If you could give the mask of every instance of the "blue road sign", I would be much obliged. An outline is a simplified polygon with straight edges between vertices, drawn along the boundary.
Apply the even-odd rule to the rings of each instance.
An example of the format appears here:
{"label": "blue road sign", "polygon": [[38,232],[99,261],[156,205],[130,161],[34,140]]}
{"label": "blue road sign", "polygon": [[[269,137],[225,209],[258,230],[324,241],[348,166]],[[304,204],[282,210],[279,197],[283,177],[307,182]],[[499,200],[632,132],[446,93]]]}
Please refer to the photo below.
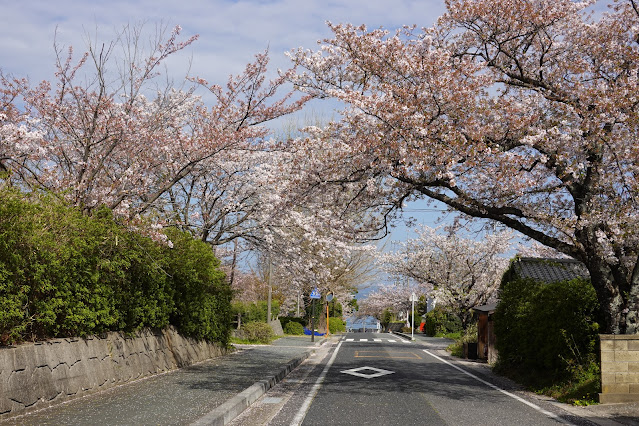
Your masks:
{"label": "blue road sign", "polygon": [[310,298],[313,299],[320,299],[321,297],[321,296],[317,288],[314,288],[310,294]]}

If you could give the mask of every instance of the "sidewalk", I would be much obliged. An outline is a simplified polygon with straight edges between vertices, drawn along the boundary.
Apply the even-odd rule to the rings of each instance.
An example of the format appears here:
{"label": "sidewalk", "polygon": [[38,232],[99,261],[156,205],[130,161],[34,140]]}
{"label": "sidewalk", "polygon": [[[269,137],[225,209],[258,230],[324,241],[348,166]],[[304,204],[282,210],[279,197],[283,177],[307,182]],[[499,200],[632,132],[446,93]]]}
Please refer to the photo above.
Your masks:
{"label": "sidewalk", "polygon": [[145,379],[28,414],[0,422],[3,425],[84,425],[93,424],[116,425],[133,425],[148,424],[161,425],[192,424],[223,425],[233,418],[280,380],[329,339],[316,337],[312,344],[310,336],[285,336],[266,346],[238,345],[239,350],[235,353],[164,374]]}

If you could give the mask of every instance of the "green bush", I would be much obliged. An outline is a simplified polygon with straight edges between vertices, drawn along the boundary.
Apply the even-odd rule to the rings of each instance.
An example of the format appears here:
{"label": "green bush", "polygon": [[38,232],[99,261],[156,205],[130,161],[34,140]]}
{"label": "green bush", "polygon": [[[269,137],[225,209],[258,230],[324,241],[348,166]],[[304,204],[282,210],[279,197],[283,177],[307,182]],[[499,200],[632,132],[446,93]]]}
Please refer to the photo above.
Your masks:
{"label": "green bush", "polygon": [[[266,323],[267,318],[268,302],[265,300],[262,301],[254,302],[232,302],[232,314],[233,318],[237,318],[239,313],[242,323],[253,322],[262,322]],[[279,300],[272,300],[271,315],[275,318],[279,313]]]}
{"label": "green bush", "polygon": [[166,234],[173,244],[173,248],[163,247],[164,255],[167,260],[167,268],[170,273],[170,280],[174,291],[175,309],[171,317],[171,322],[183,333],[192,337],[221,342],[226,345],[230,336],[231,312],[231,290],[225,279],[224,275],[219,268],[220,263],[209,246],[204,242],[194,239],[188,234],[172,230]]}
{"label": "green bush", "polygon": [[457,333],[462,331],[462,323],[460,317],[448,311],[441,307],[437,307],[425,315],[425,319],[424,332],[430,336],[440,336],[446,334]]}
{"label": "green bush", "polygon": [[332,335],[333,334],[340,332],[345,332],[346,330],[346,325],[344,321],[340,318],[336,317],[330,317],[329,320],[329,331]]}
{"label": "green bush", "polygon": [[279,317],[280,322],[283,328],[284,329],[287,325],[290,322],[294,322],[298,323],[303,327],[301,328],[306,327],[307,323],[305,318],[297,317]]}
{"label": "green bush", "polygon": [[245,340],[252,343],[268,344],[276,337],[271,327],[267,324],[263,322],[250,322],[243,324],[238,334],[238,338]]}
{"label": "green bush", "polygon": [[293,321],[288,321],[284,327],[284,333],[290,335],[303,335],[304,333],[304,325],[303,327],[300,323]]}
{"label": "green bush", "polygon": [[189,235],[172,231],[170,235],[174,242],[173,249],[118,226],[108,208],[98,209],[91,218],[66,205],[51,195],[34,194],[26,195],[11,189],[0,189],[0,344],[10,344],[25,340],[89,335],[110,331],[134,331],[143,327],[164,327],[171,323],[176,325],[181,333],[226,343],[229,335],[230,290],[218,268],[219,264],[206,244],[195,240]]}
{"label": "green bush", "polygon": [[505,283],[501,288],[500,301],[495,313],[495,332],[497,337],[496,346],[499,352],[498,368],[521,373],[537,381],[544,380],[549,383],[570,376],[570,371],[578,371],[580,366],[588,366],[596,353],[598,304],[595,291],[590,282],[585,280],[576,280],[547,284],[528,279],[519,279]]}

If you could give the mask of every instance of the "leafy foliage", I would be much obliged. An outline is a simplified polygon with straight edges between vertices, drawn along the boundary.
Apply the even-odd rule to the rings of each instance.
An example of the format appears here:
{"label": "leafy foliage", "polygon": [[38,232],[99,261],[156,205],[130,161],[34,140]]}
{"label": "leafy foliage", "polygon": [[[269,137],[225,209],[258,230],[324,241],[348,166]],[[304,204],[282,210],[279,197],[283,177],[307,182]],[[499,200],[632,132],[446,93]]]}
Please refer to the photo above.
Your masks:
{"label": "leafy foliage", "polygon": [[290,335],[303,335],[304,333],[304,326],[301,324],[295,321],[288,321],[284,327],[284,333]]}
{"label": "leafy foliage", "polygon": [[[266,322],[267,318],[267,301],[262,300],[257,302],[242,302],[238,301],[232,303],[232,315],[235,319],[240,314],[242,323],[253,322]],[[275,318],[279,312],[279,301],[275,300],[272,300],[271,313]]]}
{"label": "leafy foliage", "polygon": [[570,378],[571,374],[594,361],[599,327],[597,320],[598,314],[598,304],[594,288],[590,282],[582,279],[547,284],[528,279],[518,279],[503,284],[501,291],[501,300],[495,312],[495,332],[497,336],[496,346],[499,352],[498,369],[524,374],[537,381],[542,378],[550,383],[555,380]]}
{"label": "leafy foliage", "polygon": [[346,331],[346,327],[345,323],[341,318],[335,317],[330,317],[329,320],[329,332],[333,334],[336,333],[340,332],[344,332]]}
{"label": "leafy foliage", "polygon": [[425,319],[424,332],[430,336],[438,336],[443,334],[447,334],[459,332],[462,330],[462,323],[459,316],[440,307],[437,307],[425,315]]}
{"label": "leafy foliage", "polygon": [[206,244],[195,240],[189,235],[172,231],[173,249],[148,238],[126,230],[117,225],[108,209],[100,208],[90,217],[56,199],[52,195],[32,194],[28,197],[12,189],[1,189],[0,194],[0,334],[2,344],[11,344],[23,340],[86,335],[118,330],[132,331],[145,327],[164,327],[173,323],[184,334],[227,343],[229,330],[230,291],[218,269],[219,264]]}
{"label": "leafy foliage", "polygon": [[303,326],[304,328],[307,324],[306,318],[294,317],[279,317],[280,322],[283,328],[285,328],[289,322],[296,322]]}
{"label": "leafy foliage", "polygon": [[268,344],[275,338],[275,334],[270,326],[264,322],[258,322],[255,321],[251,322],[245,323],[239,331],[237,337],[241,339],[245,340],[251,343],[257,343]]}

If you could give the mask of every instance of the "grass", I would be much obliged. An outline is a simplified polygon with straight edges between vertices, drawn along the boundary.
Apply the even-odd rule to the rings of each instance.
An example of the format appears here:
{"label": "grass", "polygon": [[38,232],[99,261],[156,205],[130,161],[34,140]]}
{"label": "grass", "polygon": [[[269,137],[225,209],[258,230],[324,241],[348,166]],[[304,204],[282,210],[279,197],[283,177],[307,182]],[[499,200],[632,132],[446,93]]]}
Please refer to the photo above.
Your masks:
{"label": "grass", "polygon": [[545,377],[534,372],[524,372],[513,370],[507,370],[497,367],[496,372],[511,379],[516,382],[522,385],[528,390],[541,395],[545,395],[553,398],[560,402],[581,406],[592,405],[598,403],[598,394],[601,388],[601,383],[599,370],[599,366],[597,362],[591,362],[590,364],[569,368],[569,373],[567,378],[561,379],[554,379],[550,377]]}

